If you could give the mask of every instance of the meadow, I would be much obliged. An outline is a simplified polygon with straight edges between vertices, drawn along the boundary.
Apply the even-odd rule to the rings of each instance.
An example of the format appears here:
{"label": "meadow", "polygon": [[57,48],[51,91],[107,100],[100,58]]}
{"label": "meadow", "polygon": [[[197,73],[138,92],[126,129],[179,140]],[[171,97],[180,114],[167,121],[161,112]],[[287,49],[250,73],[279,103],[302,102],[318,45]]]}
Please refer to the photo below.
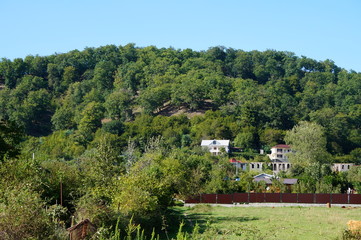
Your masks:
{"label": "meadow", "polygon": [[227,207],[204,205],[198,205],[194,207],[178,207],[173,209],[179,214],[181,214],[185,217],[184,230],[190,232],[195,228],[199,228],[199,239],[268,239],[279,239],[296,240],[300,239],[304,240],[309,239],[342,239],[343,232],[347,227],[348,220],[361,220],[361,208],[348,207],[344,208],[338,207],[330,207],[332,208],[321,207]]}

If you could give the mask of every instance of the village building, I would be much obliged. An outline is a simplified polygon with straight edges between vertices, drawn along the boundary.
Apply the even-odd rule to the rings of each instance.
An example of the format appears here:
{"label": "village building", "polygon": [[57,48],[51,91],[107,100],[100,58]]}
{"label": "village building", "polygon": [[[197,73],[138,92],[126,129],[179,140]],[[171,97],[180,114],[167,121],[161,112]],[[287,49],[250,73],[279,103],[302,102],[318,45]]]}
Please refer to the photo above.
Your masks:
{"label": "village building", "polygon": [[202,140],[201,145],[203,148],[208,149],[211,154],[215,156],[220,155],[223,153],[229,153],[230,144],[230,140]]}
{"label": "village building", "polygon": [[246,162],[242,162],[238,160],[237,160],[234,158],[230,159],[229,162],[239,170],[241,170],[246,171],[247,169],[248,163]]}
{"label": "village building", "polygon": [[279,144],[274,146],[271,148],[271,154],[268,154],[269,157],[272,162],[288,162],[288,158],[287,154],[291,152],[291,148],[289,145],[283,144]]}
{"label": "village building", "polygon": [[277,179],[278,180],[285,185],[290,190],[292,186],[296,184],[298,181],[298,179],[288,178],[279,178],[274,175],[267,174],[265,173],[261,173],[261,174],[254,176],[253,179],[254,182],[259,182],[264,181],[267,186],[271,186],[273,184],[273,180]]}
{"label": "village building", "polygon": [[263,169],[265,162],[252,162],[250,163],[249,164],[249,170],[252,171],[263,171]]}
{"label": "village building", "polygon": [[67,229],[67,230],[69,233],[69,239],[72,240],[78,240],[89,239],[91,235],[92,235],[96,232],[96,228],[95,225],[92,224],[89,219],[85,219],[77,224]]}
{"label": "village building", "polygon": [[332,170],[335,172],[345,172],[350,170],[353,165],[354,167],[354,164],[352,163],[334,163],[332,167]]}

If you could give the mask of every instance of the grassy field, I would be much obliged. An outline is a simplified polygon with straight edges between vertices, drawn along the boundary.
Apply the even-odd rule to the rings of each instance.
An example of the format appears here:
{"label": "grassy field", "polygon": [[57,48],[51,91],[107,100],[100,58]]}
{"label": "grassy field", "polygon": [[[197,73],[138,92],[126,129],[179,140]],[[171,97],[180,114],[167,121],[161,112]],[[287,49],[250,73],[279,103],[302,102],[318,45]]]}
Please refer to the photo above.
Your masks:
{"label": "grassy field", "polygon": [[361,220],[361,208],[348,208],[334,207],[330,208],[322,207],[251,207],[247,208],[239,207],[214,207],[207,205],[198,205],[195,207],[179,207],[173,208],[177,213],[186,217],[184,230],[191,232],[194,226],[198,225],[201,239],[276,239],[280,240],[313,239],[342,239],[342,231],[347,228],[346,224],[348,220]]}

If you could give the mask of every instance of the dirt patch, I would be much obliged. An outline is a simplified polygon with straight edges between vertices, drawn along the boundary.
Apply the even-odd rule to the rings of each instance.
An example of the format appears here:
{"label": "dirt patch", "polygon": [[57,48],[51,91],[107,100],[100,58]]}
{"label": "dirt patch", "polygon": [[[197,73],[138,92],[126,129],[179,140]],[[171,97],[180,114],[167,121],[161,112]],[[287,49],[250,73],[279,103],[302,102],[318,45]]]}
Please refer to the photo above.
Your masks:
{"label": "dirt patch", "polygon": [[102,124],[107,123],[113,120],[109,118],[103,118],[101,121]]}
{"label": "dirt patch", "polygon": [[175,116],[185,114],[188,118],[192,118],[196,116],[200,116],[204,115],[206,111],[210,110],[214,110],[214,105],[210,100],[206,100],[197,110],[191,110],[189,109],[185,106],[180,106],[180,107],[172,105],[168,103],[163,106],[156,114],[170,117],[171,116]]}

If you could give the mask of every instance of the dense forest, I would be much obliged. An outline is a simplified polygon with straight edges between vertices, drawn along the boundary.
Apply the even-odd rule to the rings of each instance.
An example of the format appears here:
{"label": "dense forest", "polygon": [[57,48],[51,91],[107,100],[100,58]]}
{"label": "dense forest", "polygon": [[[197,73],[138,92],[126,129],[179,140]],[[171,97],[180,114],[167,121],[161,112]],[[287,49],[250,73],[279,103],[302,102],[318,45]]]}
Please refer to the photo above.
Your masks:
{"label": "dense forest", "polygon": [[[271,50],[250,52],[222,47],[211,47],[207,51],[177,50],[172,48],[140,47],[130,44],[124,46],[111,45],[46,56],[29,56],[12,60],[4,59],[0,61],[0,190],[0,233],[10,239],[63,239],[66,227],[70,226],[70,216],[75,216],[76,221],[87,218],[103,230],[101,234],[105,238],[113,233],[116,222],[124,227],[130,219],[149,229],[155,227],[161,232],[169,215],[167,207],[174,204],[174,199],[183,199],[201,192],[215,193],[262,191],[262,186],[252,183],[252,172],[235,172],[226,155],[214,157],[199,147],[202,139],[229,139],[234,147],[243,150],[233,156],[242,161],[267,161],[267,156],[257,154],[261,148],[267,152],[276,143],[291,143],[297,150],[292,171],[280,175],[300,178],[295,192],[345,192],[349,186],[361,190],[361,168],[355,167],[348,173],[332,173],[329,164],[337,162],[361,163],[361,73],[345,70],[330,60],[318,61],[292,53]],[[302,155],[302,149],[312,149],[311,156]],[[280,183],[275,191],[285,190]],[[240,182],[231,180],[240,176]]]}

